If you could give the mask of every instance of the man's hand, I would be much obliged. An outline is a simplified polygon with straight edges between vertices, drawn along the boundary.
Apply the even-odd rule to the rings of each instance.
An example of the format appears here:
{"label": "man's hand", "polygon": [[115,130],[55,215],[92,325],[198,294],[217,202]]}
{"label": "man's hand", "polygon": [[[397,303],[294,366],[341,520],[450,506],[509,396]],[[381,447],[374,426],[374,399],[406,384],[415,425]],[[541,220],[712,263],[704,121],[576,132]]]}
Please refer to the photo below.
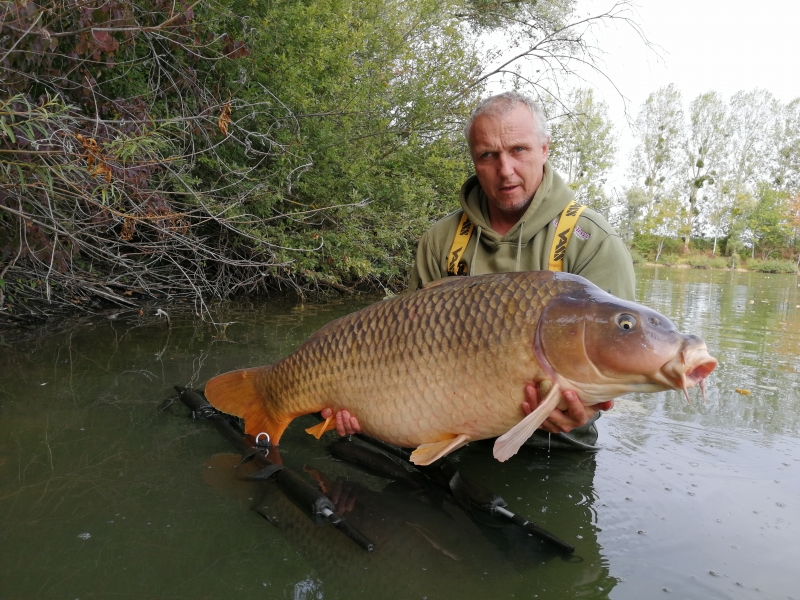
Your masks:
{"label": "man's hand", "polygon": [[[568,432],[587,423],[596,413],[602,410],[610,410],[614,405],[614,401],[612,400],[590,406],[585,406],[576,393],[571,390],[563,391],[562,397],[567,406],[565,410],[555,408],[539,428],[552,433]],[[526,416],[535,410],[543,399],[540,395],[536,385],[528,384],[525,388],[526,401],[522,403],[522,410]]]}
{"label": "man's hand", "polygon": [[[358,433],[363,433],[358,420],[350,414],[348,410],[342,410],[338,412],[337,411],[335,420],[337,433],[341,436],[350,435]],[[332,409],[328,408],[324,408],[320,413],[323,419],[328,419],[333,413]]]}

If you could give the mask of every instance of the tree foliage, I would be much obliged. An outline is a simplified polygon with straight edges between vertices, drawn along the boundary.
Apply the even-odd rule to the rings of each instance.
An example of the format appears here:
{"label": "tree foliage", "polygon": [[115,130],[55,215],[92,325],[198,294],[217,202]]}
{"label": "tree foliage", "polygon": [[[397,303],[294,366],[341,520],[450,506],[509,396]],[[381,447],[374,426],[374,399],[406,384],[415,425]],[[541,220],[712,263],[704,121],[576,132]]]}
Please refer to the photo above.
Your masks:
{"label": "tree foliage", "polygon": [[[610,20],[634,26],[625,0],[594,16],[578,18],[573,0],[531,0],[511,3],[479,0],[332,0],[238,0],[231,3],[153,0],[24,1],[2,2],[0,113],[0,307],[26,303],[34,311],[104,299],[128,306],[149,297],[192,298],[200,311],[208,299],[284,286],[304,293],[366,285],[402,289],[418,237],[433,220],[455,207],[457,189],[468,172],[468,156],[458,131],[487,84],[512,74],[514,84],[559,98],[562,78],[576,62],[594,64],[598,54],[590,39],[593,26]],[[508,45],[487,49],[485,33],[501,32]]]}
{"label": "tree foliage", "polygon": [[758,89],[735,94],[727,103],[715,92],[701,94],[690,103],[687,120],[683,118],[680,95],[673,85],[651,94],[637,119],[639,142],[633,157],[630,172],[632,184],[626,195],[624,210],[639,236],[681,236],[684,253],[695,236],[713,238],[712,252],[716,252],[718,238],[723,238],[725,252],[730,255],[742,254],[746,249],[754,259],[759,253],[763,259],[778,253],[780,259],[795,251],[796,232],[793,228],[792,204],[800,189],[800,98],[782,106],[768,91]]}
{"label": "tree foliage", "polygon": [[569,113],[560,121],[551,125],[552,137],[549,160],[553,165],[565,178],[569,187],[576,191],[576,197],[581,202],[608,216],[610,202],[604,187],[609,172],[615,163],[617,147],[616,136],[609,118],[607,105],[595,99],[593,91],[589,89],[577,89],[571,93],[568,102]]}
{"label": "tree foliage", "polygon": [[684,250],[687,251],[692,235],[699,232],[699,226],[705,223],[701,216],[700,203],[714,197],[707,192],[712,187],[723,172],[728,139],[730,135],[727,125],[727,108],[721,97],[715,92],[708,92],[697,97],[690,104],[688,125],[681,156],[682,160],[681,174],[686,202],[686,217],[680,228],[684,243]]}

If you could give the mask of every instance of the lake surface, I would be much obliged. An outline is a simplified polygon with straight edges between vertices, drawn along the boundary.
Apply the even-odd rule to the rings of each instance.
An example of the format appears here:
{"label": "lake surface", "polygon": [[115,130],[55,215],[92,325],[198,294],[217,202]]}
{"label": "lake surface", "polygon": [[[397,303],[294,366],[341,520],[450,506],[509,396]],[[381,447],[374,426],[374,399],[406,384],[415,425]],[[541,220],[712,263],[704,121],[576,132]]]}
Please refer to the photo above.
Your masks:
{"label": "lake surface", "polygon": [[308,416],[294,422],[280,444],[283,462],[334,496],[345,515],[376,543],[377,551],[366,553],[330,526],[316,526],[272,484],[245,482],[233,448],[208,422],[193,420],[180,402],[170,404],[174,384],[201,387],[208,378],[226,370],[269,363],[287,354],[325,322],[364,306],[366,300],[299,306],[288,303],[236,304],[215,308],[215,320],[229,325],[219,329],[199,320],[190,310],[170,309],[170,319],[122,311],[66,321],[0,340],[0,599],[200,598],[385,599],[590,598],[636,599],[662,597],[800,600],[800,329],[800,283],[796,276],[653,268],[638,270],[638,300],[672,317],[682,330],[701,335],[721,364],[710,377],[705,402],[695,389],[690,403],[677,392],[625,396],[599,422],[601,451],[589,452],[525,448],[506,464],[495,462],[488,443],[471,444],[455,455],[462,473],[501,494],[510,507],[576,546],[575,555],[567,558],[514,528],[490,528],[476,522],[450,501],[410,490],[332,459],[326,448],[334,433],[317,442],[302,430],[316,421]]}

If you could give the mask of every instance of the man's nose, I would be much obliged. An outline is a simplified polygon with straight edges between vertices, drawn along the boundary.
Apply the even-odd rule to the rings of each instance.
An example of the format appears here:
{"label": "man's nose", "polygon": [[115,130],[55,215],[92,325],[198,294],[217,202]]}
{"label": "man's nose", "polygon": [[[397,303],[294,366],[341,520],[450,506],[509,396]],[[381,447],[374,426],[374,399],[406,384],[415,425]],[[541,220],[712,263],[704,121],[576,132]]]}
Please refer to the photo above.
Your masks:
{"label": "man's nose", "polygon": [[514,171],[513,166],[513,162],[510,156],[504,153],[499,155],[498,162],[498,171],[500,175],[505,176],[509,176],[513,175]]}

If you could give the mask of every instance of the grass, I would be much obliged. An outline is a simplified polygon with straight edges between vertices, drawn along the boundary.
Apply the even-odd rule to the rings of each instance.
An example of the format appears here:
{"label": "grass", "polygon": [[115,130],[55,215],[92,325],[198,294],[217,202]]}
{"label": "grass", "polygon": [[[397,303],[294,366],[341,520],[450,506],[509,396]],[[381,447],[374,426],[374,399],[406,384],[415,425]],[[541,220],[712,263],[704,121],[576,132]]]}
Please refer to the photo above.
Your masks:
{"label": "grass", "polygon": [[797,265],[794,261],[784,260],[766,260],[752,259],[747,261],[746,269],[753,271],[765,273],[785,273],[794,274],[798,272]]}

